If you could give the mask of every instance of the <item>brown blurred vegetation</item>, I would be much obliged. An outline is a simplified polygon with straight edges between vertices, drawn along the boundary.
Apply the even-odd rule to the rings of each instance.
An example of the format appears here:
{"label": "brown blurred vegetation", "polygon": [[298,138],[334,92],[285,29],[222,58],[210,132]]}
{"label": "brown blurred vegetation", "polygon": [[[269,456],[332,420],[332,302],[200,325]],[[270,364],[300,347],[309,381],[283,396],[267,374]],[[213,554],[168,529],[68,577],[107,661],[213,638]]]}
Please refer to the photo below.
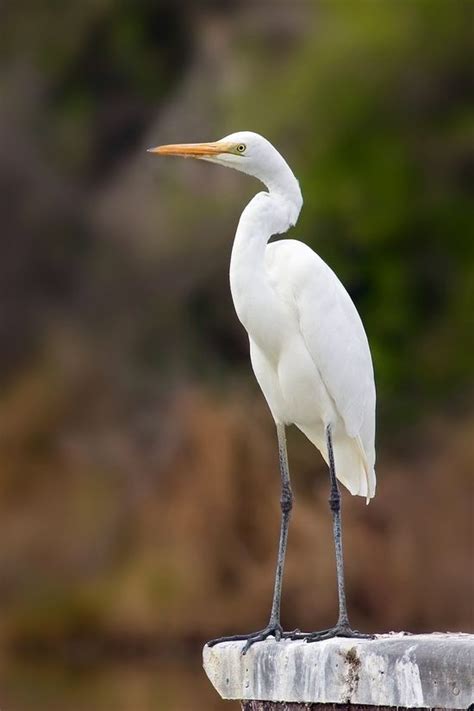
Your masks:
{"label": "brown blurred vegetation", "polygon": [[[364,318],[373,350],[379,390],[378,495],[367,509],[361,499],[343,498],[349,605],[355,625],[368,630],[472,629],[472,476],[474,421],[471,408],[473,221],[467,186],[473,170],[468,150],[474,115],[469,100],[469,2],[395,4],[319,3],[240,3],[90,2],[25,4],[2,7],[0,147],[1,284],[0,521],[0,644],[7,651],[87,656],[198,648],[209,636],[262,627],[269,612],[278,529],[278,478],[275,439],[270,417],[249,371],[246,339],[234,316],[227,286],[227,267],[235,221],[256,185],[242,176],[201,164],[154,162],[143,149],[160,141],[212,139],[241,128],[259,130],[280,146],[301,179],[306,202],[299,233],[333,265],[351,290]],[[327,476],[319,454],[297,432],[290,433],[290,457],[296,495],[284,589],[283,621],[286,627],[316,628],[331,624],[336,614],[335,576],[327,498]]]}
{"label": "brown blurred vegetation", "polygon": [[[52,429],[65,420],[57,415],[18,418],[10,431],[10,457],[17,465],[3,479],[2,531],[9,545],[2,547],[3,638],[18,649],[54,651],[88,643],[99,652],[117,643],[134,650],[152,651],[165,642],[179,650],[179,642],[195,644],[227,628],[256,628],[266,616],[271,593],[279,514],[277,464],[273,431],[264,404],[243,384],[220,394],[190,385],[168,397],[163,407],[163,428],[154,440],[124,441],[121,431],[99,433],[97,442],[81,443],[62,435],[53,447],[34,447]],[[473,574],[469,563],[472,530],[470,486],[474,422],[468,419],[431,421],[410,437],[409,446],[396,435],[398,447],[380,457],[381,480],[376,502],[366,508],[359,499],[345,498],[347,574],[351,607],[356,624],[370,630],[447,628],[453,630],[469,627],[472,600],[468,594]],[[290,438],[297,504],[291,530],[283,612],[286,626],[320,627],[337,614],[330,518],[327,505],[327,473],[311,447],[297,432]],[[8,402],[8,413],[15,415],[22,403]],[[61,477],[50,477],[49,471],[58,469]],[[36,396],[29,389],[28,402]]]}

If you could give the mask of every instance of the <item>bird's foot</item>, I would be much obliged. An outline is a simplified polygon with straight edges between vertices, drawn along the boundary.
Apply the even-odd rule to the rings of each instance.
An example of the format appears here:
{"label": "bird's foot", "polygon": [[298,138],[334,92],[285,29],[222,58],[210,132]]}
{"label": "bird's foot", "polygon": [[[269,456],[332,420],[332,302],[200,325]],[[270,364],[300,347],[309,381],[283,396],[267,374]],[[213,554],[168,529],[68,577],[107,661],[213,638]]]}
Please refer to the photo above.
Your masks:
{"label": "bird's foot", "polygon": [[291,632],[284,632],[281,626],[278,622],[270,622],[263,630],[252,633],[229,636],[222,637],[214,639],[208,642],[207,646],[211,647],[222,642],[239,641],[247,641],[242,650],[244,656],[253,644],[266,640],[268,637],[273,636],[277,642],[283,639],[292,639],[294,635],[298,634],[300,630],[295,630]]}
{"label": "bird's foot", "polygon": [[363,639],[374,639],[375,635],[360,632],[352,629],[348,623],[337,623],[334,627],[316,632],[303,632],[295,631],[290,638],[293,640],[303,640],[309,643],[315,642],[338,637],[342,638]]}

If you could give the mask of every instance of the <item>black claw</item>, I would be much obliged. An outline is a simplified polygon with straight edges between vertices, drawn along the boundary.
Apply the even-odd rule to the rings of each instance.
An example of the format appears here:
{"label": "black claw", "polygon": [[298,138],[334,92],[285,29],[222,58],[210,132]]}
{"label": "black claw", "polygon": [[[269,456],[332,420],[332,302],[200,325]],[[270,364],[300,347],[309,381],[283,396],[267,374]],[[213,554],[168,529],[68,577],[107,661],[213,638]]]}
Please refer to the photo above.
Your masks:
{"label": "black claw", "polygon": [[214,639],[208,642],[207,646],[211,647],[222,642],[239,641],[247,641],[242,650],[242,655],[245,655],[252,645],[258,642],[266,640],[269,636],[274,636],[276,641],[290,637],[288,636],[294,633],[284,633],[281,624],[270,624],[264,629],[258,632],[224,637]]}
{"label": "black claw", "polygon": [[266,640],[269,636],[273,636],[278,643],[281,639],[283,634],[283,630],[280,624],[269,624],[265,629],[261,631],[249,636],[245,645],[242,651],[242,655],[245,655],[252,645],[258,642]]}
{"label": "black claw", "polygon": [[333,628],[330,628],[316,632],[302,632],[299,630],[295,630],[291,635],[290,639],[295,640],[306,640],[310,637],[317,635],[323,635],[331,632]]}
{"label": "black claw", "polygon": [[352,630],[348,625],[336,625],[335,627],[318,632],[310,633],[299,639],[304,638],[309,643],[315,642],[338,637],[339,638],[370,639],[374,639],[376,635],[363,633],[356,630]]}
{"label": "black claw", "polygon": [[270,624],[264,630],[253,633],[236,635],[218,638],[208,642],[207,646],[211,647],[222,642],[239,641],[247,641],[242,650],[242,654],[245,655],[252,645],[258,642],[263,641],[272,636],[278,641],[285,639],[304,641],[311,643],[333,638],[374,639],[376,635],[358,632],[357,630],[353,630],[347,625],[337,625],[331,628],[315,632],[302,632],[298,629],[288,632],[284,632],[279,624]]}
{"label": "black claw", "polygon": [[295,629],[295,630],[287,632],[283,632],[282,637],[284,639],[288,639],[292,640],[297,638],[296,635],[303,634],[299,628]]}

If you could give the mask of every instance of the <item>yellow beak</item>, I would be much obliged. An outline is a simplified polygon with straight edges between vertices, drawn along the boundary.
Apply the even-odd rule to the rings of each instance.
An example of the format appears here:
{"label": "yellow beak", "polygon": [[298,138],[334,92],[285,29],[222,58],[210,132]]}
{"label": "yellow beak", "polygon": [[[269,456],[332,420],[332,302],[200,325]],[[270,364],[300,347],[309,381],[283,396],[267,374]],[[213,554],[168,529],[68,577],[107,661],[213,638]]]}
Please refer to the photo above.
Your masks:
{"label": "yellow beak", "polygon": [[148,152],[155,153],[161,155],[177,156],[199,158],[209,156],[217,155],[228,152],[230,145],[217,141],[219,142],[203,143],[179,144],[170,144],[148,149]]}

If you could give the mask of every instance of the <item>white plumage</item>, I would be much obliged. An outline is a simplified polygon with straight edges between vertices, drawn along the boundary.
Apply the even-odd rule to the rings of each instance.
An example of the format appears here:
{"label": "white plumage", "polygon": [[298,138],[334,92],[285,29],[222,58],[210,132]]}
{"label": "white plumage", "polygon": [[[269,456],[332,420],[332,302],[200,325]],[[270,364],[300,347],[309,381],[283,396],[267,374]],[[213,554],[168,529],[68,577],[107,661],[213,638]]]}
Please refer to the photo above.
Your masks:
{"label": "white plumage", "polygon": [[[315,641],[334,636],[365,637],[350,628],[345,596],[339,488],[336,477],[354,494],[366,497],[367,501],[375,495],[375,385],[369,345],[361,320],[349,295],[335,274],[314,251],[299,241],[286,239],[268,244],[271,237],[285,232],[297,221],[303,202],[298,182],[284,159],[266,139],[255,133],[239,132],[212,143],[167,145],[151,150],[156,153],[205,159],[253,175],[266,185],[268,191],[258,193],[243,210],[234,240],[230,268],[230,285],[236,312],[248,333],[253,370],[276,423],[280,458],[282,519],[273,600],[269,624],[259,632],[213,640],[210,645],[226,640],[245,640],[244,653],[253,644],[274,635],[276,639],[286,636]],[[329,466],[331,481],[330,507],[332,512],[338,583],[339,613],[338,622],[333,628],[313,633],[284,633],[280,623],[281,588],[292,500],[286,445],[285,426],[294,423],[320,451]]]}
{"label": "white plumage", "polygon": [[254,372],[276,422],[296,425],[320,451],[327,462],[325,430],[328,425],[332,426],[337,478],[353,493],[370,499],[375,493],[375,385],[369,345],[360,317],[349,295],[330,267],[304,243],[287,239],[267,244],[271,236],[285,231],[296,222],[303,202],[298,182],[280,154],[263,137],[243,131],[221,140],[245,144],[248,161],[232,166],[256,176],[269,187],[269,191],[257,194],[242,213],[234,243],[230,271],[231,290],[237,314],[249,334],[251,359]]}
{"label": "white plumage", "polygon": [[[318,448],[327,462],[327,454],[324,429],[327,424],[333,424],[333,440],[338,479],[353,493],[370,498],[375,495],[375,450],[374,445],[375,423],[375,390],[372,364],[368,342],[361,320],[353,303],[339,279],[323,260],[306,245],[296,240],[283,240],[267,246],[265,264],[271,284],[280,298],[293,299],[295,316],[301,341],[298,347],[306,349],[311,359],[311,363],[301,357],[300,388],[301,396],[290,419]],[[289,355],[284,358],[278,371],[284,383],[288,376],[280,370],[295,360]],[[319,407],[313,406],[312,389],[322,393]]]}

